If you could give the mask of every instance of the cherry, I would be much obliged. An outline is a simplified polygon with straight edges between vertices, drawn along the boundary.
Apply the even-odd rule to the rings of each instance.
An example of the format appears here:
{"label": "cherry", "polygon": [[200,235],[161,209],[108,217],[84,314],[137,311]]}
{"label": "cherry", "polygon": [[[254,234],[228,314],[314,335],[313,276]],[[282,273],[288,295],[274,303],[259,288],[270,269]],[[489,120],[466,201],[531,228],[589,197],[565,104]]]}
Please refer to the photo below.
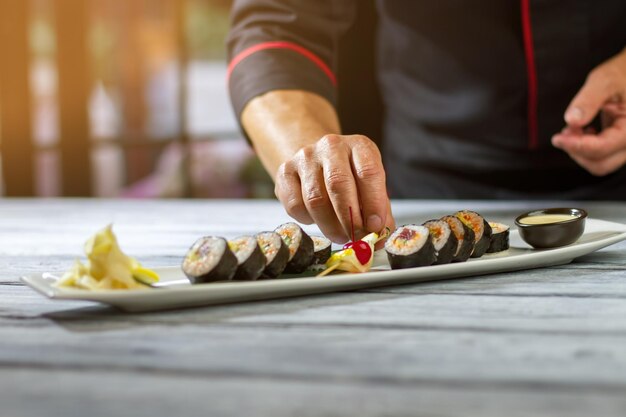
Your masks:
{"label": "cherry", "polygon": [[369,244],[362,240],[354,242],[350,242],[344,245],[343,249],[347,249],[352,248],[354,251],[356,257],[361,264],[364,265],[368,263],[372,255],[372,250]]}
{"label": "cherry", "polygon": [[355,251],[355,256],[362,265],[366,265],[370,259],[372,255],[372,250],[369,244],[361,240],[355,242],[353,217],[351,205],[349,209],[351,228],[352,242],[348,242],[348,243],[344,245],[343,249],[347,249],[351,248]]}

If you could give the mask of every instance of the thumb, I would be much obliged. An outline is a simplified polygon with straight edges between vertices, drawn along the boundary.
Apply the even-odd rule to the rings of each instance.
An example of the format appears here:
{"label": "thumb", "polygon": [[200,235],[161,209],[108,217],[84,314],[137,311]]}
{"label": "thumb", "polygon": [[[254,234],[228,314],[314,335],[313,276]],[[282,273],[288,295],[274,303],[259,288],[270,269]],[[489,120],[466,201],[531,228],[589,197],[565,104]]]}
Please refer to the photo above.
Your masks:
{"label": "thumb", "polygon": [[605,103],[612,97],[615,92],[615,80],[611,79],[615,72],[608,69],[606,64],[595,69],[587,78],[583,86],[571,102],[566,111],[564,117],[566,123],[571,127],[583,127],[589,124],[595,117]]}

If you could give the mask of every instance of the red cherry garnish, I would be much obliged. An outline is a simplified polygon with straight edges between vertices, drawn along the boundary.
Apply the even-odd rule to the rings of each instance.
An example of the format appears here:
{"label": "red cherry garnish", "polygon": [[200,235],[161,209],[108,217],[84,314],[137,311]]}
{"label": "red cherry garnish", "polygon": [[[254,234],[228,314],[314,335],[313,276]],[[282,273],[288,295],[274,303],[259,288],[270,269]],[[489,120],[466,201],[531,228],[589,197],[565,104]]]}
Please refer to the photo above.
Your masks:
{"label": "red cherry garnish", "polygon": [[355,242],[353,216],[351,206],[349,206],[350,221],[351,225],[352,242],[348,242],[343,246],[343,250],[351,248],[353,249],[357,258],[359,262],[363,265],[367,264],[370,259],[372,255],[372,250],[369,244],[361,240]]}
{"label": "red cherry garnish", "polygon": [[372,255],[372,250],[369,244],[362,240],[354,242],[350,242],[344,245],[343,249],[347,249],[351,248],[353,249],[358,260],[363,266],[368,263]]}

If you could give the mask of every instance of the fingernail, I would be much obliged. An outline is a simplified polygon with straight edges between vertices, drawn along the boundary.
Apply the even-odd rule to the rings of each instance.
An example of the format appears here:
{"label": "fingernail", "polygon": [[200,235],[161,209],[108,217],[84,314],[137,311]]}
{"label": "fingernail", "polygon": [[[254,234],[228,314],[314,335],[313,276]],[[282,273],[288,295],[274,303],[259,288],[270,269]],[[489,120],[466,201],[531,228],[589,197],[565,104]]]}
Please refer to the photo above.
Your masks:
{"label": "fingernail", "polygon": [[583,110],[578,107],[573,107],[566,112],[565,117],[566,122],[570,123],[573,122],[578,122],[582,121],[584,114]]}
{"label": "fingernail", "polygon": [[333,242],[339,244],[343,244],[351,240],[344,235],[328,235],[327,237]]}
{"label": "fingernail", "polygon": [[376,232],[380,231],[383,227],[382,220],[379,215],[370,215],[367,219],[366,225],[368,230]]}

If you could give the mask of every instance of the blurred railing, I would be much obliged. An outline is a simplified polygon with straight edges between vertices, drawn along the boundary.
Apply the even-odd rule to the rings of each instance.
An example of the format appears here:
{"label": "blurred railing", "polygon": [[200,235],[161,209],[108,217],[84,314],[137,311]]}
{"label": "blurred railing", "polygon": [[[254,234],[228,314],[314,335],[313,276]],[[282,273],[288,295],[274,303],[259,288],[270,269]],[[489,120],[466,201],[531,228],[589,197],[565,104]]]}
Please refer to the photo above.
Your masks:
{"label": "blurred railing", "polygon": [[0,0],[0,152],[3,189],[0,196],[109,196],[160,197],[176,196],[231,197],[267,195],[266,180],[238,130],[229,106],[226,93],[224,38],[228,25],[229,0]]}

